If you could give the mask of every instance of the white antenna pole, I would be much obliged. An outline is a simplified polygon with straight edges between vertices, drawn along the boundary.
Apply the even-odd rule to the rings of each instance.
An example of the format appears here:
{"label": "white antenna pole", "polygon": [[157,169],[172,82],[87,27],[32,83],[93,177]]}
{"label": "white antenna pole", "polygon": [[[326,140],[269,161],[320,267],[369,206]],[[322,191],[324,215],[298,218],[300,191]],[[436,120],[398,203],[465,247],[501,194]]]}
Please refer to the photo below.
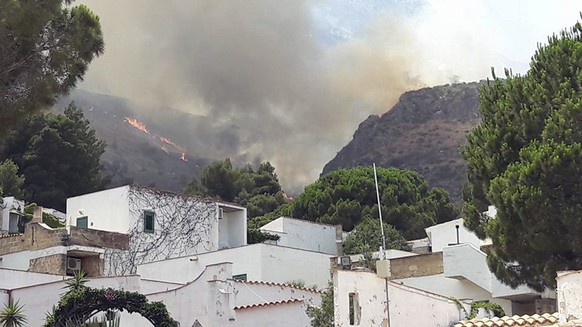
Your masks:
{"label": "white antenna pole", "polygon": [[380,199],[379,192],[377,176],[375,163],[373,163],[374,176],[376,192],[379,216],[381,230],[382,240],[382,250],[381,248],[382,255],[382,259],[386,259],[385,253],[386,247],[386,243],[383,226],[383,220],[382,216]]}

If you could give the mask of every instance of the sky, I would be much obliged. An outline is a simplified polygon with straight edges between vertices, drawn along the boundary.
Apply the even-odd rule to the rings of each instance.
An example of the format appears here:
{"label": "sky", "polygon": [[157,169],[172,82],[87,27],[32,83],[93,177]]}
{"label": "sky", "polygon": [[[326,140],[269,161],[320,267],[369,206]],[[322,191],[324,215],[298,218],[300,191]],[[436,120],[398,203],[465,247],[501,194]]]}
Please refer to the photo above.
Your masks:
{"label": "sky", "polygon": [[317,178],[323,167],[351,138],[358,125],[369,115],[387,113],[404,91],[453,82],[469,82],[491,77],[491,66],[502,75],[503,67],[511,68],[514,73],[525,73],[538,43],[544,43],[548,36],[574,24],[579,19],[582,6],[579,1],[442,0],[246,0],[242,1],[212,0],[83,0],[75,2],[88,5],[100,18],[106,42],[105,54],[94,60],[80,88],[127,98],[148,108],[169,107],[209,118],[210,123],[196,131],[200,137],[222,130],[233,136],[226,145],[222,139],[216,139],[215,159],[230,157],[249,162],[270,161],[275,167],[284,189],[297,191]]}

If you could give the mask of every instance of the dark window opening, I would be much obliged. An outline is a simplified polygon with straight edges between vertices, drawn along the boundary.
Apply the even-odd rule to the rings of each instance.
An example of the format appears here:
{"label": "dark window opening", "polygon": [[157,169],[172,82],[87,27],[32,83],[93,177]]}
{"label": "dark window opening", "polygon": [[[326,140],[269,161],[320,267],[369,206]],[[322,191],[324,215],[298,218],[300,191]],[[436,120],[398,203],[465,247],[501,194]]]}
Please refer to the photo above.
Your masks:
{"label": "dark window opening", "polygon": [[233,280],[243,281],[247,281],[247,274],[240,274],[236,275],[233,275]]}
{"label": "dark window opening", "polygon": [[144,232],[149,233],[154,233],[154,229],[155,219],[154,220],[155,215],[153,211],[149,211],[145,210],[143,215],[144,217]]}
{"label": "dark window opening", "polygon": [[82,228],[88,228],[88,217],[86,216],[82,216],[84,217],[78,217],[76,220],[76,226]]}

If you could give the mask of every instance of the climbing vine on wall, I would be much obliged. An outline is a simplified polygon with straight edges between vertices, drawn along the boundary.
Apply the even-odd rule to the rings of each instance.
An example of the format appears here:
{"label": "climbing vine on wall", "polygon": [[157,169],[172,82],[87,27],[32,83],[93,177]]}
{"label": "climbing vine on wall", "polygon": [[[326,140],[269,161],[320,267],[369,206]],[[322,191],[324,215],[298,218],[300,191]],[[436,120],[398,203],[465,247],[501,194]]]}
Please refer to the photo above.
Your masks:
{"label": "climbing vine on wall", "polygon": [[[108,249],[105,253],[105,275],[122,275],[135,274],[139,264],[209,251],[214,245],[210,234],[213,222],[217,219],[216,204],[210,200],[192,196],[179,195],[171,193],[147,188],[132,186],[128,192],[130,221],[134,222],[130,229],[130,239],[129,250]],[[144,210],[153,211],[155,223],[153,233],[145,233],[143,216]]]}
{"label": "climbing vine on wall", "polygon": [[453,297],[449,297],[448,299],[456,303],[457,307],[465,313],[465,319],[469,320],[475,318],[479,312],[479,309],[482,308],[488,312],[488,314],[494,317],[501,317],[505,316],[504,309],[498,304],[493,302],[485,301],[475,301],[471,303],[470,308],[470,312],[467,312],[464,306],[457,298]]}

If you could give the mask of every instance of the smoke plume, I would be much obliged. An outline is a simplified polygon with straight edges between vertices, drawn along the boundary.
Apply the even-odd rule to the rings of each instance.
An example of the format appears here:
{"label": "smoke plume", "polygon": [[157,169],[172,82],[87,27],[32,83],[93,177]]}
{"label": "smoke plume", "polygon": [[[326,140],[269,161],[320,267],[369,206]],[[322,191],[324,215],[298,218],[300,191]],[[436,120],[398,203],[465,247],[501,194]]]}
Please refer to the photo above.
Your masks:
{"label": "smoke plume", "polygon": [[315,25],[314,9],[341,1],[262,0],[228,1],[204,0],[137,0],[131,1],[81,0],[100,16],[106,42],[106,54],[94,61],[82,88],[124,97],[154,110],[169,107],[205,117],[202,123],[189,127],[180,126],[183,134],[197,142],[207,144],[204,149],[189,150],[217,159],[228,157],[250,162],[267,160],[273,163],[285,189],[296,189],[314,181],[322,168],[349,139],[359,122],[369,115],[388,111],[404,91],[424,86],[487,77],[490,66],[497,65],[494,49],[486,47],[484,38],[492,36],[481,23],[485,20],[474,19],[471,25],[457,26],[469,18],[457,17],[458,24],[444,19],[443,6],[427,3],[412,16],[394,9],[384,10],[362,24],[360,28],[342,42],[324,42]]}

